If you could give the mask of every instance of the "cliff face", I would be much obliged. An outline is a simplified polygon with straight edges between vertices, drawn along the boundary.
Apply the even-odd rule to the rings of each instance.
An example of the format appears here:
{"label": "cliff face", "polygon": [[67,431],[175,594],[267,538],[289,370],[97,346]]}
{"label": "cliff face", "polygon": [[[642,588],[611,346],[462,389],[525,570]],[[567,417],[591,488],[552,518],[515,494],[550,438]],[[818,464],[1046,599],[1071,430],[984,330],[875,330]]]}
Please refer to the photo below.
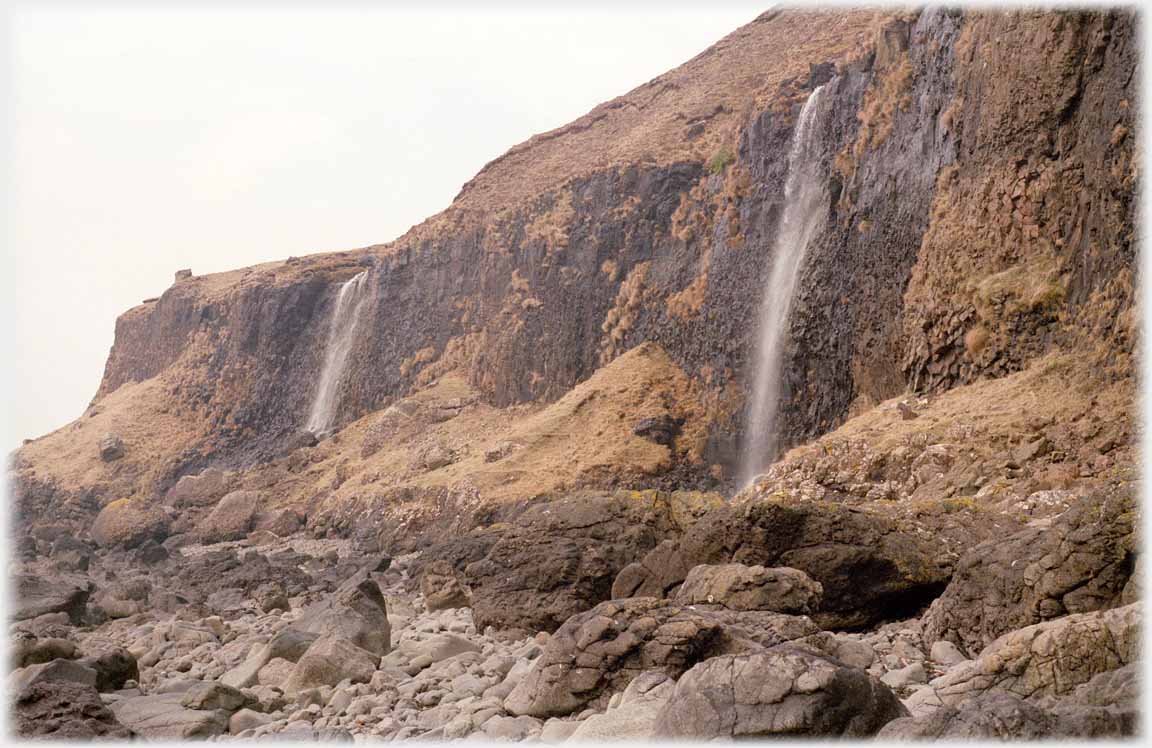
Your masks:
{"label": "cliff face", "polygon": [[[444,212],[387,245],[179,281],[158,299],[122,315],[95,406],[132,381],[155,380],[159,410],[180,412],[184,431],[170,442],[163,469],[121,469],[121,480],[74,481],[106,500],[135,481],[146,495],[210,464],[245,468],[288,453],[308,415],[337,284],[366,269],[372,294],[336,408],[341,424],[359,418],[454,372],[493,407],[553,402],[630,348],[656,342],[685,374],[704,428],[679,453],[685,470],[724,477],[741,432],[757,312],[784,197],[788,145],[799,109],[817,84],[828,86],[817,114],[831,206],[803,270],[785,363],[784,442],[793,443],[826,432],[854,413],[910,389],[930,392],[1018,370],[1055,347],[1111,358],[1118,377],[1128,376],[1134,335],[1135,19],[1131,13],[967,13],[931,9],[917,14],[771,12],[675,71],[597,109],[571,125],[532,139],[486,167]],[[51,470],[43,466],[24,486],[52,484]],[[17,455],[18,466],[36,466],[35,443]],[[69,439],[66,429],[45,439]]]}

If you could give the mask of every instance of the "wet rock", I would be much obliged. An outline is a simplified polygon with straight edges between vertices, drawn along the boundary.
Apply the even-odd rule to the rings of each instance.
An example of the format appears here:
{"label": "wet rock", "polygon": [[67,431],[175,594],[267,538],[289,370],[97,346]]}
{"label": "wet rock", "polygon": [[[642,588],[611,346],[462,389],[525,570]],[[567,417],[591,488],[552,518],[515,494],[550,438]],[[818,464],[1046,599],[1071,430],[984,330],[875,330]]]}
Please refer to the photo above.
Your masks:
{"label": "wet rock", "polygon": [[105,462],[111,462],[119,459],[124,456],[125,451],[123,442],[120,436],[114,433],[106,433],[101,439],[99,443],[99,451],[101,459]]}
{"label": "wet rock", "polygon": [[604,707],[614,693],[621,692],[641,672],[655,669],[675,678],[698,662],[722,654],[755,651],[818,633],[817,627],[807,618],[757,611],[699,610],[652,598],[633,598],[602,603],[589,611],[572,617],[554,634],[531,669],[503,702],[508,712],[543,717],[568,715],[586,706]]}
{"label": "wet rock", "polygon": [[726,564],[722,565],[702,565],[693,567],[673,598],[680,604],[717,604],[732,610],[759,610],[798,614],[812,613],[819,605],[823,589],[805,573],[795,569]]}
{"label": "wet rock", "polygon": [[470,607],[471,603],[470,597],[464,588],[451,564],[444,560],[437,560],[428,564],[424,569],[421,579],[421,589],[427,610],[431,611],[452,608]]}
{"label": "wet rock", "polygon": [[750,738],[768,736],[870,737],[884,725],[908,713],[889,689],[863,671],[789,646],[779,646],[757,654],[714,657],[693,667],[680,678],[671,697],[656,719],[656,736],[664,738],[698,740]]}
{"label": "wet rock", "polygon": [[111,710],[103,703],[98,692],[92,686],[66,681],[38,682],[16,693],[12,706],[10,725],[16,735],[25,738],[39,738],[55,740],[129,739],[133,733],[119,722]]}
{"label": "wet rock", "polygon": [[145,499],[136,498],[113,500],[99,512],[90,530],[91,537],[100,547],[109,548],[119,546],[133,548],[149,540],[162,542],[167,535],[169,528],[169,517],[160,507]]}
{"label": "wet rock", "polygon": [[256,491],[233,491],[222,498],[196,527],[195,533],[204,543],[212,543],[242,539],[250,532],[255,514],[262,496]]}
{"label": "wet rock", "polygon": [[1029,527],[1008,537],[980,543],[962,558],[951,582],[923,617],[925,642],[948,640],[976,653],[1002,634],[1059,616],[1108,608],[1120,603],[1125,586],[1132,575],[1136,545],[1134,534],[1135,504],[1131,486],[1120,486],[1105,493],[1084,496],[1048,525]]}
{"label": "wet rock", "polygon": [[15,605],[10,615],[13,620],[23,621],[54,613],[64,613],[73,624],[78,624],[84,616],[85,608],[92,589],[92,582],[86,577],[71,575],[48,576],[27,574],[17,574],[14,579],[15,595]]}

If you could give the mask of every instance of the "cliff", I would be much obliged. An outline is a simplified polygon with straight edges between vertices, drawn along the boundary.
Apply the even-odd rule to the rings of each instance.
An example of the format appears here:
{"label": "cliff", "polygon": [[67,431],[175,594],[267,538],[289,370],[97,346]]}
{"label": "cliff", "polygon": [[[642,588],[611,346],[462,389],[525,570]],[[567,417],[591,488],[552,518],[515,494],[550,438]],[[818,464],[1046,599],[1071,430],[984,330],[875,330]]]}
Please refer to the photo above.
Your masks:
{"label": "cliff", "polygon": [[[1130,379],[1135,335],[1135,18],[1130,12],[968,12],[934,9],[921,12],[769,12],[682,66],[558,129],[535,137],[485,167],[444,211],[390,244],[179,280],[159,298],[122,314],[102,382],[88,415],[26,446],[14,456],[18,507],[24,520],[57,517],[82,523],[104,503],[129,494],[158,501],[179,478],[212,466],[256,474],[293,460],[313,396],[337,284],[366,269],[371,293],[337,401],[338,422],[363,429],[375,415],[439,382],[458,381],[467,397],[513,421],[554,404],[633,348],[650,343],[662,350],[660,368],[675,380],[659,413],[687,421],[666,459],[643,462],[648,481],[707,487],[729,479],[743,423],[756,314],[782,207],[788,145],[799,109],[817,84],[827,86],[819,108],[820,157],[833,200],[803,269],[785,362],[784,442],[792,445],[830,431],[848,418],[905,392],[932,393],[1020,371],[1052,352],[1074,352],[1085,371],[1105,371],[1111,382]],[[542,488],[479,491],[482,500],[526,499],[550,487],[616,485],[622,458],[615,451],[594,470],[578,470]],[[108,431],[125,440],[125,457],[103,463],[95,443]],[[639,392],[618,408],[629,427],[653,413]],[[301,507],[326,490],[311,485],[298,496]],[[487,445],[502,431],[494,426],[474,442]],[[338,438],[315,449],[340,451]]]}

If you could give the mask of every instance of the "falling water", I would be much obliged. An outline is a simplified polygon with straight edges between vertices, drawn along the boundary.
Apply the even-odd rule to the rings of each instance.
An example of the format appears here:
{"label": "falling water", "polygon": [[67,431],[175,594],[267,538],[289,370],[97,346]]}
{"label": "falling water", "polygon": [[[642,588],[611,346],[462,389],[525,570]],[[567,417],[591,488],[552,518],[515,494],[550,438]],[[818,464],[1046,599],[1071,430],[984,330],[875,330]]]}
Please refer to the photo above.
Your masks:
{"label": "falling water", "polygon": [[771,463],[777,451],[777,425],[782,374],[782,356],[787,343],[787,328],[799,273],[807,248],[825,220],[828,199],[824,176],[819,161],[816,109],[823,85],[814,90],[804,105],[793,133],[788,162],[784,208],[772,255],[772,267],[761,305],[752,397],[746,419],[747,426],[741,451],[740,486],[747,485]]}
{"label": "falling water", "polygon": [[310,432],[319,436],[328,432],[335,423],[339,389],[343,378],[348,357],[360,323],[362,310],[368,297],[367,271],[363,271],[340,286],[332,313],[324,362],[306,428]]}

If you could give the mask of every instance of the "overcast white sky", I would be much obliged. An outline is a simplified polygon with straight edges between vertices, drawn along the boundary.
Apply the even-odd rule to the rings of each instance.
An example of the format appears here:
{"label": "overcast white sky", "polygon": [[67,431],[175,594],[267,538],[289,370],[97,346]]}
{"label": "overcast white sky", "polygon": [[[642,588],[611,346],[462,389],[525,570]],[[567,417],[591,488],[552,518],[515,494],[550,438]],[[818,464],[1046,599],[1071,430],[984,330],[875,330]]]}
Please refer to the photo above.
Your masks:
{"label": "overcast white sky", "polygon": [[300,254],[351,248],[387,241],[443,207],[484,164],[533,134],[565,124],[600,103],[675,67],[758,14],[755,6],[737,4],[711,9],[596,8],[541,12],[528,10],[208,9],[204,10],[92,9],[64,6],[15,8],[11,21],[7,283],[10,397],[0,447],[4,452],[79,416],[97,388],[118,313],[167,289],[177,268],[191,267],[197,275]]}

